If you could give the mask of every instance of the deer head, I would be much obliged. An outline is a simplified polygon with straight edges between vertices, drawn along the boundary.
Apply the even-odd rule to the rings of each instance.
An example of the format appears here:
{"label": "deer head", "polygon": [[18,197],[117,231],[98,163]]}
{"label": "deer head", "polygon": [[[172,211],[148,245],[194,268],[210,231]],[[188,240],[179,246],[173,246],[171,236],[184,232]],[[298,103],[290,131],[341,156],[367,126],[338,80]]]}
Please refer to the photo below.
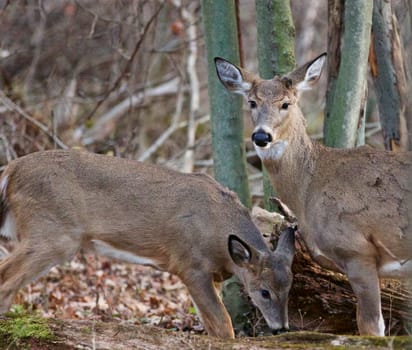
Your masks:
{"label": "deer head", "polygon": [[319,79],[326,56],[326,54],[323,54],[299,68],[282,77],[275,76],[272,80],[264,80],[253,74],[221,58],[215,58],[215,63],[219,79],[228,91],[245,96],[251,110],[251,115],[252,121],[255,127],[251,137],[259,156],[263,159],[271,159],[275,160],[280,159],[283,155],[290,142],[287,136],[289,136],[292,119],[287,117],[296,112],[297,95],[297,91],[310,89]]}
{"label": "deer head", "polygon": [[229,236],[229,252],[234,262],[240,269],[237,275],[243,283],[247,293],[255,305],[262,313],[269,327],[276,333],[289,329],[288,316],[288,295],[292,284],[293,276],[291,271],[291,267],[295,250],[294,242],[295,230],[292,228],[286,228],[281,234],[275,252],[263,254],[247,244],[236,236]]}

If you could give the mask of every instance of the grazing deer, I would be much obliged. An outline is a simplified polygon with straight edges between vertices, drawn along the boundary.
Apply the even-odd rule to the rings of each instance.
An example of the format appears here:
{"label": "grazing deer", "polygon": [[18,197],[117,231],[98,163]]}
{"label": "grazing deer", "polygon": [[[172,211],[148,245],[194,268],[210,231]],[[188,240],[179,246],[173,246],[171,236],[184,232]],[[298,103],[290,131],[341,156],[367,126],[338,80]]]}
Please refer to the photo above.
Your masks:
{"label": "grazing deer", "polygon": [[184,174],[161,167],[118,158],[77,151],[45,151],[28,155],[11,162],[4,171],[0,180],[0,238],[17,241],[13,251],[0,261],[0,314],[8,310],[17,291],[55,265],[71,259],[81,248],[92,249],[99,254],[127,262],[147,265],[176,274],[186,285],[209,335],[224,338],[234,338],[231,320],[219,297],[217,288],[220,282],[234,274],[240,279],[255,305],[260,309],[269,327],[275,330],[288,328],[287,299],[292,280],[291,265],[294,253],[294,230],[284,231],[275,252],[271,252],[251,219],[248,211],[240,202],[235,194],[221,186],[209,176],[202,174]]}
{"label": "grazing deer", "polygon": [[324,54],[279,79],[276,75],[272,80],[265,80],[220,58],[215,58],[217,73],[222,83],[229,91],[244,95],[249,103],[254,130],[252,138],[257,153],[267,170],[279,197],[295,214],[299,223],[299,231],[314,259],[326,268],[337,270],[346,274],[357,298],[357,323],[360,334],[383,335],[385,328],[381,310],[379,277],[402,278],[412,274],[412,233],[408,218],[408,206],[411,202],[411,184],[407,178],[412,170],[412,153],[396,153],[375,150],[366,146],[353,149],[332,149],[312,141],[306,133],[305,120],[297,103],[299,91],[310,88],[319,79],[326,56]]}

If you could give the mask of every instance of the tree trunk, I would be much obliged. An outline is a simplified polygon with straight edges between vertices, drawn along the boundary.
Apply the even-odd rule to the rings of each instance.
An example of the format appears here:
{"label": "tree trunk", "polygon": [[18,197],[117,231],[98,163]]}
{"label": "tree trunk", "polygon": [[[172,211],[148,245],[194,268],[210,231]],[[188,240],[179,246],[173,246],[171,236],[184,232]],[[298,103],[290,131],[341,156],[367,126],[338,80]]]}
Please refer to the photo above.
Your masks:
{"label": "tree trunk", "polygon": [[259,68],[259,73],[262,78],[267,79],[272,79],[276,74],[280,76],[289,72],[295,67],[294,45],[295,37],[295,31],[291,13],[290,2],[287,0],[256,0],[257,26],[257,37]]}
{"label": "tree trunk", "polygon": [[358,126],[362,125],[361,119],[363,115],[366,87],[366,77],[372,18],[372,0],[361,1],[355,0],[329,0],[328,8],[329,20],[329,28],[328,59],[329,77],[325,115],[324,135],[326,145],[339,148],[352,147],[357,145]]}
{"label": "tree trunk", "polygon": [[[212,141],[214,168],[214,175],[217,180],[237,193],[244,205],[250,208],[251,204],[246,167],[246,157],[243,139],[243,125],[242,102],[240,97],[227,92],[218,79],[214,63],[214,56],[220,56],[236,64],[240,63],[237,15],[235,1],[231,0],[220,1],[208,0],[202,0],[201,4],[207,55],[208,67],[209,97],[210,102]],[[250,311],[250,307],[242,293],[239,281],[235,278],[231,278],[223,284],[222,294],[223,300],[231,317],[235,332],[243,331],[248,324],[246,316]]]}
{"label": "tree trunk", "polygon": [[[262,78],[267,79],[271,79],[276,75],[280,76],[290,71],[295,67],[294,44],[295,31],[291,13],[290,4],[289,0],[256,0],[257,26],[257,36],[259,68],[259,73]],[[265,169],[263,167],[264,204],[266,209],[272,211],[276,209],[270,198],[275,196],[275,189],[271,186],[270,181]]]}
{"label": "tree trunk", "polygon": [[412,151],[412,86],[411,82],[412,76],[412,0],[399,0],[392,3],[392,4],[399,26],[401,45],[403,49],[404,66],[406,78],[407,92],[404,96],[406,99],[405,113],[408,135],[408,149]]}
{"label": "tree trunk", "polygon": [[408,96],[405,70],[404,69],[403,52],[400,41],[400,36],[395,17],[393,13],[391,3],[383,0],[375,0],[373,12],[373,44],[371,48],[370,60],[371,72],[373,78],[378,101],[380,120],[382,127],[385,148],[388,150],[406,150],[408,142],[406,122],[405,114]]}
{"label": "tree trunk", "polygon": [[241,98],[226,91],[217,77],[214,62],[214,56],[220,56],[236,64],[240,64],[238,33],[235,0],[224,1],[202,0],[202,13],[207,54],[208,68],[209,98],[210,102],[214,173],[215,179],[237,193],[245,206],[250,207],[251,203],[246,170],[246,156],[243,139],[243,126],[242,103]]}

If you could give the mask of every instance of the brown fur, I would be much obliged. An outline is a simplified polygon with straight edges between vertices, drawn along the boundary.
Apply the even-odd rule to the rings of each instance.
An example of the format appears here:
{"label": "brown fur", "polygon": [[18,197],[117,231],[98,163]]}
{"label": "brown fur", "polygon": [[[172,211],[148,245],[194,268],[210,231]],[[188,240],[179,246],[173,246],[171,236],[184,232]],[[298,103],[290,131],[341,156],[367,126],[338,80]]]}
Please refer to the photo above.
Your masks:
{"label": "brown fur", "polygon": [[[8,211],[15,225],[16,247],[10,255],[0,261],[0,313],[8,309],[17,290],[55,265],[72,258],[81,247],[99,250],[102,245],[121,253],[122,259],[131,254],[145,260],[141,262],[178,275],[186,285],[198,309],[206,329],[210,335],[221,337],[234,337],[230,318],[219,297],[215,285],[234,274],[246,285],[246,290],[262,312],[271,327],[278,328],[287,327],[287,316],[282,318],[287,305],[287,296],[291,282],[290,266],[293,253],[289,253],[289,264],[284,268],[283,277],[273,271],[263,275],[261,271],[269,269],[287,254],[283,250],[273,253],[267,247],[260,233],[251,220],[248,210],[242,206],[235,194],[220,185],[206,174],[183,174],[161,167],[118,158],[77,151],[49,151],[35,153],[16,160],[8,165],[2,176],[8,179],[2,202],[8,202]],[[250,256],[235,262],[230,247],[230,242],[242,253],[249,252]],[[271,292],[271,300],[262,298],[260,291],[264,287]],[[278,283],[278,278],[288,278],[288,285]],[[245,243],[236,244],[238,239]]]}
{"label": "brown fur", "polygon": [[[270,80],[264,80],[221,59],[216,60],[218,74],[223,84],[231,91],[243,93],[248,101],[256,101],[251,112],[255,131],[269,135],[271,140],[265,147],[254,145],[261,157],[279,197],[295,214],[299,222],[299,231],[314,258],[323,266],[346,273],[358,299],[358,327],[361,334],[383,335],[384,328],[380,303],[379,277],[406,277],[412,275],[412,232],[408,212],[412,197],[412,189],[409,177],[412,172],[412,153],[394,153],[376,150],[366,146],[352,149],[332,149],[311,141],[305,130],[305,120],[297,103],[299,86],[307,87],[315,83],[319,78],[324,60],[324,54],[285,76],[292,80],[292,84],[276,77]],[[225,83],[229,76],[232,81],[236,81],[239,85],[229,86]],[[279,154],[272,152],[280,144],[286,145]]]}

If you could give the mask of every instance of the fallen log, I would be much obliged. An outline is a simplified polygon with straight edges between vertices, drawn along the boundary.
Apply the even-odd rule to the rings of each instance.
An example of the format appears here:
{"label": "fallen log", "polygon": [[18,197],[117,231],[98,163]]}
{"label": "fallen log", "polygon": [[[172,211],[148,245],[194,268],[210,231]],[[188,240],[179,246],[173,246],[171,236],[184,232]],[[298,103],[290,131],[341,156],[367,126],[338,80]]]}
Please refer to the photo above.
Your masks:
{"label": "fallen log", "polygon": [[[295,349],[318,350],[324,350],[340,348],[351,350],[363,349],[367,350],[384,349],[388,348],[389,339],[373,337],[346,336],[308,332],[295,332],[272,336],[254,338],[244,337],[235,339],[224,340],[208,336],[144,325],[136,325],[125,322],[105,322],[93,320],[70,320],[48,319],[38,320],[37,330],[44,333],[17,330],[16,324],[30,325],[32,330],[34,321],[30,315],[16,315],[6,318],[0,318],[0,349],[21,349],[74,350],[79,349],[92,350],[181,350],[204,349],[222,350],[231,349],[245,350],[249,349],[260,350],[270,349],[277,350]],[[396,350],[410,349],[412,345],[412,338],[403,336],[390,339],[390,348]]]}
{"label": "fallen log", "polygon": [[[297,232],[296,253],[292,268],[294,275],[294,280],[289,299],[289,313],[290,325],[292,329],[301,330],[326,332],[338,334],[357,334],[356,317],[356,300],[351,287],[345,275],[325,269],[312,260],[302,240]],[[381,300],[387,335],[412,334],[412,287],[407,281],[387,280],[381,280]],[[270,213],[256,206],[252,213],[253,219],[269,242],[275,247],[282,227],[289,224],[282,216],[276,213]],[[293,216],[289,213],[289,220],[293,220]],[[293,221],[291,225],[297,225]]]}

